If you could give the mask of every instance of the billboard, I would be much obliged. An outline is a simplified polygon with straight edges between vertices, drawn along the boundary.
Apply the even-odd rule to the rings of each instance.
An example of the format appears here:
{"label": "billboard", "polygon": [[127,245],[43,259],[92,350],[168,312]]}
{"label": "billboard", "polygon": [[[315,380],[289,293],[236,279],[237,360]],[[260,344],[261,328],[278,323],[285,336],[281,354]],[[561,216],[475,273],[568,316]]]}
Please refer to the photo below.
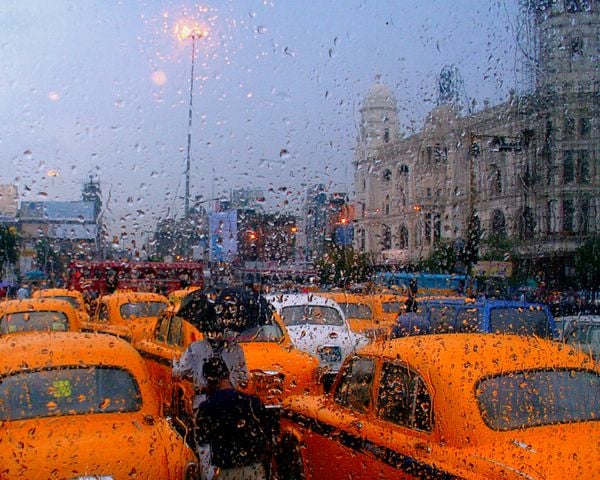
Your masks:
{"label": "billboard", "polygon": [[209,260],[211,263],[224,262],[231,262],[237,254],[237,210],[229,210],[221,212],[214,212],[209,214]]}
{"label": "billboard", "polygon": [[512,276],[512,263],[503,261],[478,261],[473,267],[472,273],[476,276],[496,277],[503,278],[508,278]]}
{"label": "billboard", "polygon": [[335,228],[335,240],[337,244],[347,246],[352,245],[354,236],[354,230],[352,225],[344,224],[346,225],[337,225]]}

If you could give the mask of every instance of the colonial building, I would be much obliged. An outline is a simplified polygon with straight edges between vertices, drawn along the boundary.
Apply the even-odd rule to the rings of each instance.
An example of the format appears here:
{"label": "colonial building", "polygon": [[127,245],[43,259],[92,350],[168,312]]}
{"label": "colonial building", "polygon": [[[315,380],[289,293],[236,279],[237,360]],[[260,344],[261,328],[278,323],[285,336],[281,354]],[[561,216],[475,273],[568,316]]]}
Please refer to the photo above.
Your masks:
{"label": "colonial building", "polygon": [[593,0],[529,1],[536,34],[534,43],[536,83],[531,93],[520,96],[510,93],[506,103],[464,116],[456,103],[442,101],[453,96],[440,94],[441,103],[427,115],[422,131],[406,138],[401,138],[395,97],[387,86],[376,82],[365,97],[361,110],[361,126],[355,160],[356,248],[371,253],[378,263],[411,264],[430,255],[435,243],[443,240],[464,246],[470,218],[474,218],[486,239],[492,237],[512,239],[520,263],[537,262],[563,275],[568,275],[568,256],[587,238],[598,233],[600,200],[600,101],[600,2]]}

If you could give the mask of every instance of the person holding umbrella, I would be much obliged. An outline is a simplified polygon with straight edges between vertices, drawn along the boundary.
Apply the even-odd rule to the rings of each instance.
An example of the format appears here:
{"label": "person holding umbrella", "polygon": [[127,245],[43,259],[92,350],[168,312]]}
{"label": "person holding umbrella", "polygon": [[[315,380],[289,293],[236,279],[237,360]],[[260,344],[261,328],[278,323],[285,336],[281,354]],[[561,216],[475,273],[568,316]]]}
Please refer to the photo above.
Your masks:
{"label": "person holding umbrella", "polygon": [[247,299],[241,297],[239,292],[232,289],[224,289],[216,292],[194,292],[185,299],[179,311],[178,315],[198,327],[203,334],[203,338],[191,343],[179,359],[173,362],[173,377],[178,378],[191,378],[198,394],[194,402],[194,408],[202,400],[207,384],[202,373],[204,362],[213,356],[219,356],[223,359],[230,373],[230,379],[234,387],[242,388],[247,385],[249,376],[243,351],[235,338],[248,321],[243,317],[249,314],[247,303]]}
{"label": "person holding umbrella", "polygon": [[[206,401],[209,386],[203,371],[205,364],[215,358],[221,359],[228,370],[228,381],[235,390],[243,389],[248,384],[249,375],[243,351],[236,339],[238,333],[267,319],[267,302],[254,293],[247,290],[225,287],[206,291],[196,291],[186,297],[182,303],[178,315],[196,326],[203,334],[203,338],[190,344],[178,360],[174,360],[172,373],[174,378],[187,378],[191,379],[197,392],[193,402],[193,407],[196,412],[202,402]],[[198,451],[203,467],[204,478],[212,478],[214,470],[210,465],[210,449],[208,444],[199,444]]]}

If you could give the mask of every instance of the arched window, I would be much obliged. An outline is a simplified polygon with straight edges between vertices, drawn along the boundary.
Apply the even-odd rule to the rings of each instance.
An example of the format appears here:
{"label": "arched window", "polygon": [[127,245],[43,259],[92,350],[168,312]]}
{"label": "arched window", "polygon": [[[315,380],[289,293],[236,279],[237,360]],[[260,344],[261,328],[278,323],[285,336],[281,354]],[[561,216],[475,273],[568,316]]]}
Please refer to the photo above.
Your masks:
{"label": "arched window", "polygon": [[382,250],[388,250],[392,248],[392,238],[391,231],[390,227],[384,224],[383,226],[382,224],[382,235],[381,239],[382,243]]}
{"label": "arched window", "polygon": [[500,210],[494,210],[491,221],[490,230],[493,236],[503,238],[505,238],[507,233],[506,230],[506,221],[504,213]]}
{"label": "arched window", "polygon": [[392,177],[392,171],[387,168],[383,170],[382,175],[383,180],[387,182],[391,181]]}
{"label": "arched window", "polygon": [[388,195],[386,195],[384,205],[384,214],[386,215],[390,215],[390,196]]}

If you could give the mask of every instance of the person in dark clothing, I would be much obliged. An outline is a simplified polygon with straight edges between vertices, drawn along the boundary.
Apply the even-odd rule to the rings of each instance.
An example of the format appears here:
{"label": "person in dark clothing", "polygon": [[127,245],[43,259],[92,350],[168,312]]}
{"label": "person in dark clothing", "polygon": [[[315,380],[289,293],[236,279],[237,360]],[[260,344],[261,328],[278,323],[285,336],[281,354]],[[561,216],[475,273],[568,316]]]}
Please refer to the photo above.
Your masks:
{"label": "person in dark clothing", "polygon": [[418,307],[416,298],[418,290],[417,282],[415,278],[412,278],[409,284],[407,291],[407,299],[405,303],[405,309],[406,313],[414,313],[418,312]]}
{"label": "person in dark clothing", "polygon": [[208,388],[207,399],[199,405],[196,422],[198,444],[209,444],[212,456],[211,463],[216,469],[216,479],[222,480],[229,479],[266,479],[268,470],[274,422],[258,397],[235,390],[229,379],[229,371],[223,359],[219,356],[213,356],[206,360],[203,367],[203,372]]}

